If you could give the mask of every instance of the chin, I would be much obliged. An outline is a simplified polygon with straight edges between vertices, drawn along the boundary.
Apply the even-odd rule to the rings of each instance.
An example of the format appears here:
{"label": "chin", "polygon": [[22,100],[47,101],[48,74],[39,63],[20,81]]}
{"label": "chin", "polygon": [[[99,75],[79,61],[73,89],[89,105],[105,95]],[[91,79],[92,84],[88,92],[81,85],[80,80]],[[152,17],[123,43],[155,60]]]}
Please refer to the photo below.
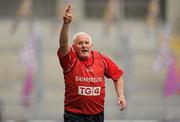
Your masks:
{"label": "chin", "polygon": [[88,59],[90,55],[89,53],[84,53],[86,54],[81,53],[83,54],[79,54],[79,58],[82,59]]}
{"label": "chin", "polygon": [[88,59],[89,56],[81,56],[81,59]]}
{"label": "chin", "polygon": [[81,59],[88,59],[89,55],[83,55],[79,56],[80,58]]}

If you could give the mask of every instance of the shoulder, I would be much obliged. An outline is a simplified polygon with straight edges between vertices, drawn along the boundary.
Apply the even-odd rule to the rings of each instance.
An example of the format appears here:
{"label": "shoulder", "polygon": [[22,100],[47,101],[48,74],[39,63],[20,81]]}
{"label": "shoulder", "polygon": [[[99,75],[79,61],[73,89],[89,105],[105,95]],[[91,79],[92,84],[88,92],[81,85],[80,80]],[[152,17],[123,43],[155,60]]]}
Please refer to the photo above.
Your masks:
{"label": "shoulder", "polygon": [[76,54],[75,50],[71,47],[70,46],[68,53],[66,55],[62,55],[59,47],[59,50],[58,48],[57,54],[60,59],[66,58],[67,57],[71,57],[71,59],[72,59],[76,58]]}
{"label": "shoulder", "polygon": [[98,50],[93,50],[93,54],[96,56],[100,56],[103,61],[103,62],[108,63],[115,63],[115,62],[111,57],[101,53],[102,52],[96,51]]}
{"label": "shoulder", "polygon": [[107,56],[105,55],[100,52],[98,52],[102,59],[106,61],[107,59],[107,61],[110,60],[112,60]]}

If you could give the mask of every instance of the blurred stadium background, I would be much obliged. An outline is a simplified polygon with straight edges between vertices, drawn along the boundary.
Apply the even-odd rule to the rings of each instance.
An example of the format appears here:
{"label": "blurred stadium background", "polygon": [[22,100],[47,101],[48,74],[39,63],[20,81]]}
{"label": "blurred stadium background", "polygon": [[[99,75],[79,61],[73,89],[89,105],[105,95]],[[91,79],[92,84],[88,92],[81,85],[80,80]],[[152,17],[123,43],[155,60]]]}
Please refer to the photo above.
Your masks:
{"label": "blurred stadium background", "polygon": [[[71,4],[74,18],[70,28],[70,39],[76,32],[83,31],[90,34],[94,43],[94,48],[109,56],[119,64],[125,70],[125,92],[128,103],[128,107],[125,111],[120,112],[116,104],[116,96],[113,85],[112,80],[107,80],[106,85],[105,120],[108,122],[180,122],[180,59],[180,16],[179,12],[180,4],[180,0],[0,0],[0,122],[9,121],[44,121],[62,121],[63,113],[64,84],[62,71],[59,64],[58,58],[56,54],[59,44],[58,42],[60,29],[62,24],[62,15],[67,4]],[[28,74],[31,80],[29,91],[25,94],[29,101],[23,104],[22,98],[24,93],[22,89],[27,89],[25,85],[25,81],[27,70],[27,63],[31,63],[35,65],[34,74]]]}

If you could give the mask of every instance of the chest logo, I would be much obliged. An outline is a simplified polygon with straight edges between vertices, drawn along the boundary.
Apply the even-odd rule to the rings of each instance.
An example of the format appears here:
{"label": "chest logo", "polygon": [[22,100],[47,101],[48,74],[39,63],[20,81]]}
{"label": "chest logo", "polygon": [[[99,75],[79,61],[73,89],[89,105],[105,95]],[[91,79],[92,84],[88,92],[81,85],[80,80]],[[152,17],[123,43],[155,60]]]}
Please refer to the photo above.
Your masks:
{"label": "chest logo", "polygon": [[100,95],[101,87],[90,87],[82,86],[78,86],[78,93],[79,95],[90,96],[99,96]]}

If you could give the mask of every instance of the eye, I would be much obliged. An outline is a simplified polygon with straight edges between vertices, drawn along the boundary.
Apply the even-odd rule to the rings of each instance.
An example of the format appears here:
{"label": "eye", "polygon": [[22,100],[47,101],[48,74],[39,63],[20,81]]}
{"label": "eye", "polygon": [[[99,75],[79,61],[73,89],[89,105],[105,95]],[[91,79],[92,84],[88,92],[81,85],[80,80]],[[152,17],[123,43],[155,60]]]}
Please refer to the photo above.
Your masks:
{"label": "eye", "polygon": [[81,40],[78,44],[78,45],[82,45],[83,43]]}
{"label": "eye", "polygon": [[87,41],[86,40],[85,44],[89,44],[91,42]]}

